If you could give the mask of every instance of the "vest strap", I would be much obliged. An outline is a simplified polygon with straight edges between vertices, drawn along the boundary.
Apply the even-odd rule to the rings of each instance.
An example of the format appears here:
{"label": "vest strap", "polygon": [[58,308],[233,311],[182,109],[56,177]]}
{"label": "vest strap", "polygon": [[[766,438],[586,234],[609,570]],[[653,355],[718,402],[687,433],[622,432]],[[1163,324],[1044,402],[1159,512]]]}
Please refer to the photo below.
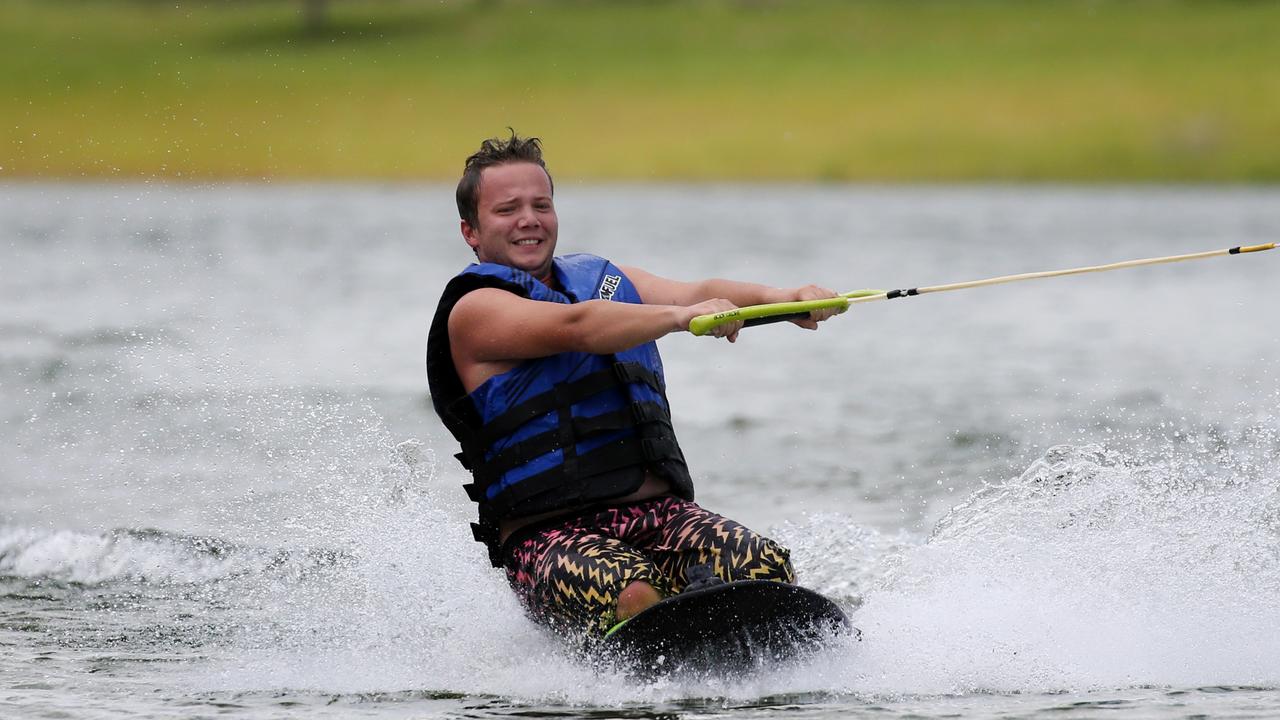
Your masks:
{"label": "vest strap", "polygon": [[540,394],[512,408],[490,421],[480,432],[481,443],[486,447],[513,432],[522,425],[558,408],[576,404],[594,395],[623,383],[643,382],[660,394],[664,391],[656,375],[637,363],[616,363],[609,367],[586,375],[570,382],[557,385],[554,389]]}
{"label": "vest strap", "polygon": [[[593,477],[633,466],[673,459],[684,461],[677,444],[673,440],[665,438],[633,438],[626,438],[594,450],[579,457],[577,471],[572,475],[567,475],[563,466],[524,479],[501,492],[494,499],[487,501],[497,515],[504,516],[521,504],[543,493],[562,489],[566,483],[590,484]],[[485,492],[476,486],[475,493],[483,498]],[[468,488],[469,496],[478,483],[472,483]]]}
{"label": "vest strap", "polygon": [[625,383],[643,383],[649,386],[657,392],[662,393],[664,389],[657,375],[640,363],[632,362],[616,362],[612,367],[619,380]]}
{"label": "vest strap", "polygon": [[[560,429],[553,429],[501,450],[489,460],[470,467],[477,483],[486,487],[501,478],[506,472],[565,446],[566,436]],[[571,438],[576,437],[579,443],[590,436],[627,429],[648,424],[662,424],[670,429],[672,423],[664,407],[656,403],[632,403],[619,410],[585,418],[573,418],[569,424],[572,430]]]}
{"label": "vest strap", "polygon": [[478,523],[471,523],[472,534],[475,540],[482,543],[486,546],[488,557],[493,567],[503,567],[503,561],[499,524],[490,510],[482,506],[479,512]]}

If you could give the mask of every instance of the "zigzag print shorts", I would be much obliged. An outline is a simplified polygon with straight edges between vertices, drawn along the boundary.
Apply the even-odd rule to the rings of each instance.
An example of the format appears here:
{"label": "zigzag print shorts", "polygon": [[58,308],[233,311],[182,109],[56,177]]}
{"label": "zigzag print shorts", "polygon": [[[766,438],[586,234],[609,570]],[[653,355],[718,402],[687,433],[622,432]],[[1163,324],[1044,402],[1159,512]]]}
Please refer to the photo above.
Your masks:
{"label": "zigzag print shorts", "polygon": [[794,573],[787,549],[731,520],[705,510],[691,501],[665,496],[625,505],[612,506],[520,530],[508,540],[504,555],[507,578],[535,619],[565,634],[599,637],[613,624],[617,595],[633,581],[646,581],[665,596],[677,593],[685,586],[687,568],[708,563],[722,580],[767,579],[794,583]]}

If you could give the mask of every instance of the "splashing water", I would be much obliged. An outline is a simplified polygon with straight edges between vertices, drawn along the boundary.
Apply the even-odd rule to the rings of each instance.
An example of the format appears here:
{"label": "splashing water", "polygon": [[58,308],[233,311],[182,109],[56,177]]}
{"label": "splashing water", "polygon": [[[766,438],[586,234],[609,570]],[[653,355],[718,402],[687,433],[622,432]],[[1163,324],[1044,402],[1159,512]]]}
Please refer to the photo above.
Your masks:
{"label": "splashing water", "polygon": [[[981,489],[947,514],[926,538],[872,531],[833,513],[775,527],[773,535],[791,547],[802,582],[845,605],[864,640],[838,643],[803,666],[745,680],[666,680],[650,686],[599,674],[526,619],[512,594],[465,531],[470,510],[437,468],[434,451],[414,440],[395,444],[366,417],[355,435],[337,418],[359,416],[340,402],[313,415],[307,448],[325,447],[340,433],[347,438],[330,453],[290,457],[286,465],[312,483],[296,505],[286,537],[309,542],[285,551],[213,538],[126,529],[101,534],[11,529],[0,531],[0,576],[35,579],[48,586],[84,585],[115,596],[139,593],[158,600],[180,595],[216,621],[193,624],[180,642],[207,649],[210,661],[193,664],[184,680],[206,691],[359,693],[408,691],[502,696],[528,702],[606,705],[711,696],[741,700],[787,693],[853,694],[867,696],[1069,691],[1134,686],[1280,685],[1280,438],[1270,424],[1250,424],[1229,441],[1220,431],[1137,443],[1141,454],[1095,445],[1053,447],[1018,477]],[[352,458],[370,451],[352,444],[368,443],[385,453],[385,463],[357,470]],[[249,506],[230,504],[242,523]]]}
{"label": "splashing water", "polygon": [[1244,435],[1255,442],[1220,456],[1204,451],[1181,452],[1153,462],[1137,462],[1101,446],[1055,446],[1017,479],[981,490],[945,517],[925,544],[903,553],[857,617],[869,639],[858,662],[863,674],[857,689],[879,692],[1020,692],[1148,685],[1280,684],[1280,549],[1276,454],[1263,463],[1253,458],[1255,451],[1276,448],[1275,433],[1253,428]]}

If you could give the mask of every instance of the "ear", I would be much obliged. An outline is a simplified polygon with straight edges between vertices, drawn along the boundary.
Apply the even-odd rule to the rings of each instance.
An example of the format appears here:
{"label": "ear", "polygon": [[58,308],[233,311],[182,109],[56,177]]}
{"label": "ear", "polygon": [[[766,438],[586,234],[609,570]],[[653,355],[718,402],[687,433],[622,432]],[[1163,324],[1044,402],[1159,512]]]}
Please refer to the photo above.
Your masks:
{"label": "ear", "polygon": [[466,243],[475,251],[478,249],[479,243],[478,230],[470,225],[465,219],[460,221],[460,231]]}

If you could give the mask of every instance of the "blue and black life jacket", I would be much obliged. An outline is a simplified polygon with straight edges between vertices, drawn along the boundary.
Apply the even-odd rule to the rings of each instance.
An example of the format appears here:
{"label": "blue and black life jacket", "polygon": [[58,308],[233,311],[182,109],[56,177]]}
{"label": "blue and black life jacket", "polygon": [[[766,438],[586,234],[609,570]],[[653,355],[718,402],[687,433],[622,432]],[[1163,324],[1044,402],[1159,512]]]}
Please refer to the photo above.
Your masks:
{"label": "blue and black life jacket", "polygon": [[610,355],[570,352],[524,361],[511,370],[490,378],[468,395],[453,364],[448,333],[448,318],[455,304],[467,293],[480,288],[499,288],[536,301],[570,303],[596,299],[641,303],[638,291],[621,270],[604,259],[583,253],[554,258],[553,269],[560,291],[554,290],[524,271],[493,263],[472,264],[447,284],[435,315],[428,338],[427,371],[433,406],[463,450],[456,457],[473,473],[473,482],[464,486],[470,498],[479,504],[479,522],[471,524],[476,539],[487,544],[495,567],[502,564],[497,532],[500,521],[583,507],[628,495],[641,487],[646,470],[667,480],[675,494],[692,500],[692,481],[672,427],[659,353],[653,341]]}

